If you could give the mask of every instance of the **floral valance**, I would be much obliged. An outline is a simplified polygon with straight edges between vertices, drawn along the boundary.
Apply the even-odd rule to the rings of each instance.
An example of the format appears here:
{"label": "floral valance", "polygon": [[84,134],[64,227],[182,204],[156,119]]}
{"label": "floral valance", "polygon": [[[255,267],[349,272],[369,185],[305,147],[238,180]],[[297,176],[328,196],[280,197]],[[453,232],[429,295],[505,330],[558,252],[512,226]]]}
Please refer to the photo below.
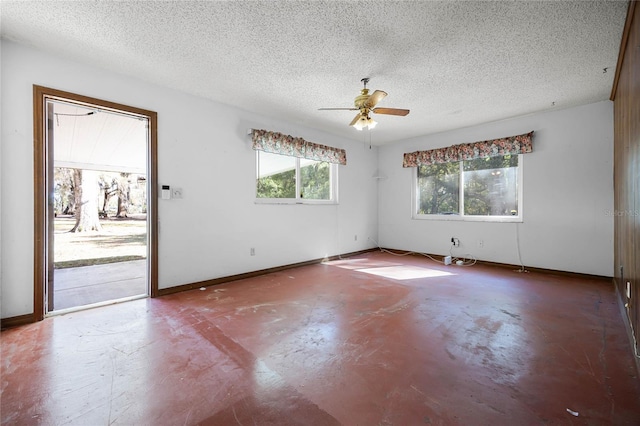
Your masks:
{"label": "floral valance", "polygon": [[532,152],[532,139],[533,131],[525,134],[498,139],[455,145],[448,147],[424,151],[418,151],[404,154],[403,167],[417,167],[421,165],[428,165],[462,161],[488,157],[501,156],[509,154],[522,154]]}
{"label": "floral valance", "polygon": [[346,165],[346,150],[335,148],[310,142],[301,138],[270,131],[253,129],[252,133],[253,149],[278,154],[338,164]]}

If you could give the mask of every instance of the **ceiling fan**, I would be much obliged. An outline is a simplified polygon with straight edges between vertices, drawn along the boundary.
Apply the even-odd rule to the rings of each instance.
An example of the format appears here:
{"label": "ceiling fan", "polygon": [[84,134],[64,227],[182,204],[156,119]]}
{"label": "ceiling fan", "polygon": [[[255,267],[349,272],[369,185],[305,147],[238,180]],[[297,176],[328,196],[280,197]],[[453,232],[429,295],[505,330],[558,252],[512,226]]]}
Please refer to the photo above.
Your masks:
{"label": "ceiling fan", "polygon": [[411,112],[407,109],[387,108],[375,108],[376,104],[385,97],[388,96],[386,92],[380,90],[376,90],[369,96],[369,89],[366,87],[370,79],[368,78],[361,79],[364,86],[360,95],[355,98],[353,108],[319,108],[319,110],[343,110],[360,111],[349,125],[355,127],[358,131],[366,127],[372,129],[376,126],[377,122],[370,117],[370,113],[392,115],[405,116]]}

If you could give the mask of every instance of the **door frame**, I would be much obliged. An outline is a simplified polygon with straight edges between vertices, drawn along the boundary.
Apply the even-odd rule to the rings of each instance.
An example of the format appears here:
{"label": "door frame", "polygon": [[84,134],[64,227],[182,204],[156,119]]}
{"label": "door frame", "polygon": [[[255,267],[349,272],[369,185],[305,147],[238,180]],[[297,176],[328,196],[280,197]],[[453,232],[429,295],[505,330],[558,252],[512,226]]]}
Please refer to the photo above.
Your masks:
{"label": "door frame", "polygon": [[53,150],[48,145],[46,135],[48,120],[46,116],[46,101],[50,99],[71,101],[75,103],[96,106],[102,109],[122,111],[147,117],[149,121],[149,139],[147,151],[148,192],[147,196],[148,210],[148,274],[150,285],[150,297],[158,297],[158,225],[157,140],[157,113],[152,111],[37,85],[33,85],[34,168],[34,314],[34,321],[44,320],[45,314],[45,288],[48,284],[49,273],[48,268],[48,255],[50,242],[48,236],[49,212],[53,210],[47,206],[53,199],[47,188],[51,178],[46,172],[53,169]]}

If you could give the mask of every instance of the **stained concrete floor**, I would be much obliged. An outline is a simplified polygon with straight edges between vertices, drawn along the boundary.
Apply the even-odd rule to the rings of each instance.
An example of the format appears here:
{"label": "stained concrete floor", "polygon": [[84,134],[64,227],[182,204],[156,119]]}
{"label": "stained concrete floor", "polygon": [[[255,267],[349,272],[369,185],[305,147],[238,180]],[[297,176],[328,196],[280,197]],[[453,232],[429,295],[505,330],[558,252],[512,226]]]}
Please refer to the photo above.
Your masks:
{"label": "stained concrete floor", "polygon": [[2,424],[132,425],[490,425],[640,425],[640,383],[612,284],[605,280],[513,271],[490,266],[446,267],[420,257],[397,257],[377,252],[345,260],[287,270],[258,277],[154,299],[145,299],[48,318],[42,322],[2,332],[2,387],[1,407]]}

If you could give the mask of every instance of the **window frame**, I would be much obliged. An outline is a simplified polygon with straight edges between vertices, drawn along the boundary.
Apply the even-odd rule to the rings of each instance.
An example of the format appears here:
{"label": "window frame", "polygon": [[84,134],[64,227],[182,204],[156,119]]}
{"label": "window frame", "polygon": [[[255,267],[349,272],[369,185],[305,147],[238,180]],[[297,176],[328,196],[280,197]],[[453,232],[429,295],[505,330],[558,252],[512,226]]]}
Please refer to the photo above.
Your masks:
{"label": "window frame", "polygon": [[519,222],[523,222],[523,154],[518,154],[518,160],[517,180],[518,214],[513,216],[466,215],[464,213],[464,176],[463,161],[458,162],[460,170],[459,177],[459,214],[420,214],[417,212],[419,204],[418,177],[418,173],[419,167],[413,167],[412,188],[412,204],[411,202],[412,219],[419,220],[463,221],[470,222],[503,222],[508,223]]}
{"label": "window frame", "polygon": [[[330,181],[330,199],[308,199],[300,197],[301,181],[301,160],[306,160],[303,158],[286,156],[286,155],[256,150],[255,153],[255,176],[253,188],[254,190],[254,200],[255,204],[274,204],[293,205],[297,204],[314,205],[334,205],[338,204],[338,164],[326,162],[329,166],[330,173],[329,177]],[[296,188],[295,190],[296,198],[262,198],[257,196],[257,183],[260,177],[260,152],[264,152],[271,155],[279,155],[295,159],[295,172]]]}

